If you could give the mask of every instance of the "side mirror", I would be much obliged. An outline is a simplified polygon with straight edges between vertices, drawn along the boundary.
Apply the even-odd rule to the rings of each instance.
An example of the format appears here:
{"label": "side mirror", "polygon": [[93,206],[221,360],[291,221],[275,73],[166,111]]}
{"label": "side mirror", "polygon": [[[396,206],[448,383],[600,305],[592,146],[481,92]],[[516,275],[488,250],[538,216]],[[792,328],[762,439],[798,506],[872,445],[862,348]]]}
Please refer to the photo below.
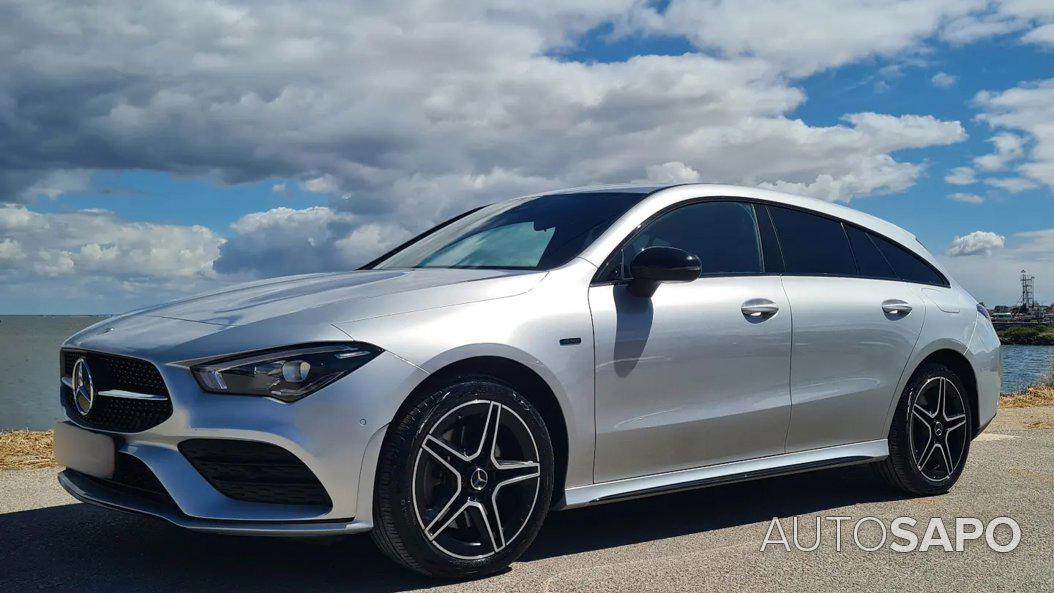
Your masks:
{"label": "side mirror", "polygon": [[631,294],[641,297],[651,297],[661,282],[689,282],[699,277],[701,273],[701,266],[699,258],[683,250],[671,247],[658,246],[644,249],[634,257],[630,265],[632,279],[628,287]]}

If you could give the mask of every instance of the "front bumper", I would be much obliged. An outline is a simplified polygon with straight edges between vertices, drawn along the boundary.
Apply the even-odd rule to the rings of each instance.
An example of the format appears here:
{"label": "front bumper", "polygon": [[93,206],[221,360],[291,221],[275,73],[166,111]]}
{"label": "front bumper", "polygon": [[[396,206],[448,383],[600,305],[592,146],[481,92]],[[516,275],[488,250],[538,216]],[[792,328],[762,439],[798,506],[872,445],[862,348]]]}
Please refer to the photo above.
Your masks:
{"label": "front bumper", "polygon": [[368,531],[373,527],[370,522],[352,519],[343,521],[277,522],[256,521],[212,520],[191,517],[184,514],[175,506],[110,487],[105,484],[81,474],[67,470],[59,474],[58,481],[67,492],[80,501],[106,508],[157,517],[178,526],[195,531],[234,535],[277,536],[322,536],[352,534]]}
{"label": "front bumper", "polygon": [[[422,370],[389,353],[383,353],[363,367],[302,400],[291,404],[259,397],[210,394],[201,390],[187,369],[141,355],[160,369],[174,407],[171,417],[155,427],[136,433],[108,432],[84,425],[74,413],[67,413],[69,421],[91,431],[112,434],[118,452],[137,458],[155,475],[171,501],[157,501],[72,471],[60,473],[59,483],[78,500],[106,507],[151,515],[192,530],[253,535],[325,535],[355,533],[372,528],[372,490],[377,458],[387,425],[406,396],[426,376]],[[292,453],[318,478],[332,502],[332,506],[251,502],[226,497],[204,478],[177,447],[187,439],[228,439],[269,443]]]}

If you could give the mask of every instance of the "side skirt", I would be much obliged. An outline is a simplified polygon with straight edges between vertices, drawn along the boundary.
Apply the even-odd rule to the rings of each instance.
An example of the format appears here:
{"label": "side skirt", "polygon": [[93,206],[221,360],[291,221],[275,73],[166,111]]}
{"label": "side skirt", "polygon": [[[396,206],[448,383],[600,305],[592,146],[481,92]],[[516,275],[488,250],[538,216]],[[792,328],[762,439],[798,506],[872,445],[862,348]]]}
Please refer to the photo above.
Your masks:
{"label": "side skirt", "polygon": [[888,457],[888,442],[883,439],[878,440],[784,454],[748,460],[606,482],[567,489],[563,508],[572,508],[625,500],[686,490],[726,484],[821,469],[867,463]]}

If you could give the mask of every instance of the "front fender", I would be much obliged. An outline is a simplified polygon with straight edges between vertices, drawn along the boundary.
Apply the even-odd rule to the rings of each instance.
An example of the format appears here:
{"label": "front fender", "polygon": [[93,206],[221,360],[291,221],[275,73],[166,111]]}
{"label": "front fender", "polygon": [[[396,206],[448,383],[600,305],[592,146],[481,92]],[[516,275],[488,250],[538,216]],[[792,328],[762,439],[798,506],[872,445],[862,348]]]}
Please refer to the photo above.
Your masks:
{"label": "front fender", "polygon": [[[336,324],[338,328],[353,339],[374,344],[414,365],[429,375],[453,363],[476,357],[498,357],[512,360],[529,368],[545,381],[557,399],[568,431],[568,467],[566,483],[569,487],[592,484],[595,425],[594,412],[593,334],[587,296],[588,281],[596,269],[587,262],[580,260],[562,269],[553,271],[532,291],[510,297]],[[560,343],[566,338],[578,338],[570,343]]]}

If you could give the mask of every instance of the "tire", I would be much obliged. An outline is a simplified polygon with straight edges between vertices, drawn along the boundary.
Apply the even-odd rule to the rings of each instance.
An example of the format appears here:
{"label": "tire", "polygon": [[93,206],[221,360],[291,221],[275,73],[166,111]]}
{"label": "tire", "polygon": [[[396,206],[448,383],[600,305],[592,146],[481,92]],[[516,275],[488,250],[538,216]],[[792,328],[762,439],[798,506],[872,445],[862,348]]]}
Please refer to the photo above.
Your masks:
{"label": "tire", "polygon": [[889,457],[876,464],[877,472],[891,485],[909,494],[924,496],[946,493],[958,481],[966,462],[972,438],[973,415],[966,389],[956,373],[942,364],[928,363],[917,369],[906,387],[898,403],[888,435]]}
{"label": "tire", "polygon": [[553,487],[554,463],[552,446],[544,420],[532,404],[509,385],[489,376],[459,377],[432,393],[425,394],[390,426],[379,459],[374,497],[375,525],[370,535],[383,553],[401,565],[428,576],[454,579],[475,578],[499,572],[520,556],[534,540],[548,512]]}

